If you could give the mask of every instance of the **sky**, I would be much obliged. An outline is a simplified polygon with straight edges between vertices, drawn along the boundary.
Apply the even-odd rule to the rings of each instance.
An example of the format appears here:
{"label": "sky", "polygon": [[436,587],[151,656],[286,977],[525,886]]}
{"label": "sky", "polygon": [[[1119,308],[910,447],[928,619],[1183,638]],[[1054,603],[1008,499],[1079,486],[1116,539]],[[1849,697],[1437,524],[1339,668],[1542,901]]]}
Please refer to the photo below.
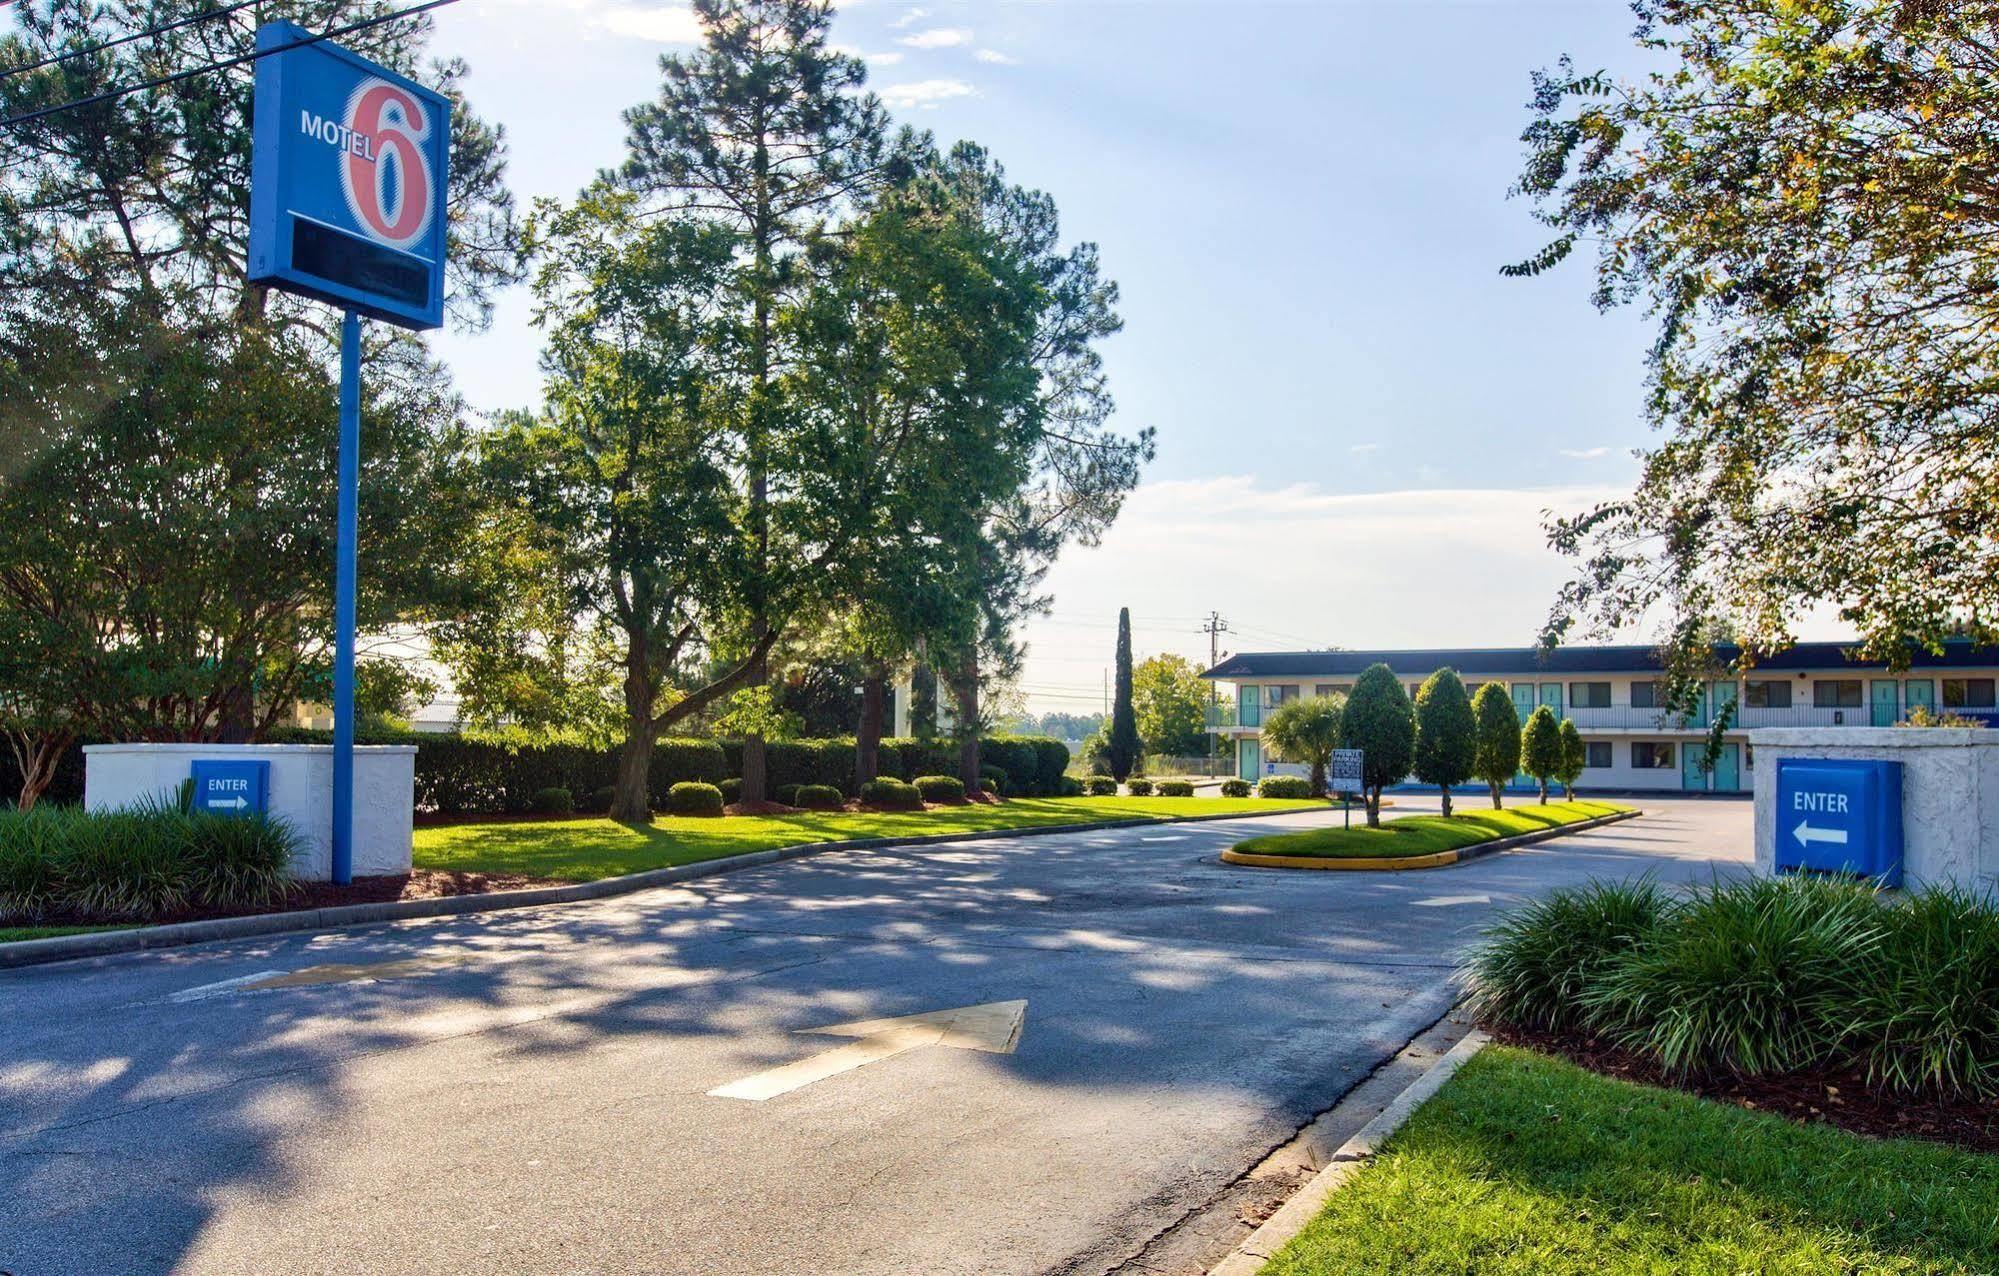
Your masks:
{"label": "sky", "polygon": [[[1628,490],[1648,431],[1641,414],[1646,323],[1639,312],[1597,313],[1584,262],[1535,280],[1504,280],[1498,270],[1546,242],[1526,203],[1506,195],[1519,167],[1530,72],[1570,53],[1585,68],[1637,69],[1630,11],[1612,2],[1181,3],[866,1],[840,7],[833,40],[868,61],[871,84],[903,122],[988,145],[1016,180],[1054,195],[1069,239],[1094,241],[1121,291],[1125,328],[1104,350],[1122,428],[1155,427],[1159,455],[1101,546],[1068,548],[1047,577],[1051,615],[1029,624],[1022,690],[1032,711],[1101,709],[1119,606],[1131,607],[1137,656],[1172,650],[1207,664],[1206,616],[1227,619],[1222,651],[1531,642],[1568,565],[1544,547],[1543,519]],[[687,48],[698,32],[684,7],[650,0],[466,0],[437,14],[438,49],[467,58],[473,107],[508,130],[517,196],[567,196],[622,154],[621,110],[654,94],[659,54]],[[438,339],[469,401],[486,411],[535,401],[537,340],[517,293],[486,332]]]}

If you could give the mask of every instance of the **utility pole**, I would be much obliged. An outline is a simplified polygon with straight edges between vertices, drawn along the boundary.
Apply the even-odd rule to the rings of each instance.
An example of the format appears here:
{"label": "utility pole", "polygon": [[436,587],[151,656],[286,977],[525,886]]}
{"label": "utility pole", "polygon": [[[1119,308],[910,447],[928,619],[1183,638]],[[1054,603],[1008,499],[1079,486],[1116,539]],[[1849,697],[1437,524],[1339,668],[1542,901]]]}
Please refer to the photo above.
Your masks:
{"label": "utility pole", "polygon": [[[1207,633],[1210,639],[1210,666],[1211,670],[1219,661],[1218,641],[1222,633],[1230,632],[1228,622],[1216,611],[1211,611],[1210,617],[1204,622],[1201,632]],[[1218,697],[1218,691],[1212,679],[1210,683],[1211,703],[1215,703]]]}

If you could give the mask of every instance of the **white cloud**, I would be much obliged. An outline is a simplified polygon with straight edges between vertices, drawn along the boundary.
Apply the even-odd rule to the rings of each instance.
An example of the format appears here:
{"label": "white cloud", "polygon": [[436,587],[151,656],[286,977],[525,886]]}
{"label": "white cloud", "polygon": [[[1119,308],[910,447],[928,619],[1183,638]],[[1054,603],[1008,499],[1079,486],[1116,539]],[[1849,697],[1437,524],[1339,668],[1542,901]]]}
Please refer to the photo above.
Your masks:
{"label": "white cloud", "polygon": [[1558,449],[1559,455],[1574,459],[1596,459],[1604,457],[1610,454],[1612,449],[1606,446],[1599,446],[1585,449]]}
{"label": "white cloud", "polygon": [[539,13],[554,9],[575,15],[584,29],[621,37],[675,45],[699,43],[702,37],[700,25],[691,8],[684,3],[655,0],[509,0],[519,8],[531,7]]}
{"label": "white cloud", "polygon": [[973,37],[972,31],[964,28],[933,28],[902,37],[897,42],[913,48],[928,49],[958,47],[970,43]]}
{"label": "white cloud", "polygon": [[1366,442],[1353,445],[1349,449],[1351,453],[1358,455],[1369,455],[1380,451],[1383,445],[1377,442]]}
{"label": "white cloud", "polygon": [[889,25],[894,29],[904,29],[927,17],[929,13],[927,9],[918,7],[910,9]]}
{"label": "white cloud", "polygon": [[999,65],[1017,65],[1017,59],[1000,51],[988,48],[983,48],[976,51],[973,57],[980,62]]}
{"label": "white cloud", "polygon": [[892,51],[869,53],[857,46],[835,43],[829,47],[835,52],[858,59],[871,66],[882,66],[893,65],[904,60],[905,55],[899,51]]}
{"label": "white cloud", "polygon": [[885,86],[879,90],[881,97],[889,106],[902,108],[929,107],[946,100],[973,95],[977,92],[971,84],[955,79],[932,79]]}

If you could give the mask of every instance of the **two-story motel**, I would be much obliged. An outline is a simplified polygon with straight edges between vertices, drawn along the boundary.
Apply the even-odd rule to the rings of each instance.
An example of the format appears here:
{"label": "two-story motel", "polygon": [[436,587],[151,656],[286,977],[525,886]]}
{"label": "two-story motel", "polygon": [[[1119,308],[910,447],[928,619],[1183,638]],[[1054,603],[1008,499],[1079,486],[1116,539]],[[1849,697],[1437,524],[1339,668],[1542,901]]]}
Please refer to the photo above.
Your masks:
{"label": "two-story motel", "polygon": [[[1233,745],[1237,776],[1250,780],[1266,774],[1303,774],[1303,768],[1269,759],[1261,741],[1261,723],[1269,709],[1300,696],[1345,695],[1362,669],[1385,662],[1413,693],[1439,668],[1456,669],[1472,693],[1488,681],[1506,685],[1522,720],[1539,704],[1575,721],[1586,743],[1587,767],[1578,787],[1748,793],[1756,764],[1748,733],[1763,727],[1891,726],[1920,706],[1999,726],[1999,648],[1951,641],[1941,654],[1914,652],[1905,671],[1851,657],[1840,643],[1803,643],[1761,660],[1741,678],[1708,684],[1696,712],[1685,721],[1661,708],[1660,663],[1656,647],[1630,646],[1242,653],[1228,658],[1202,675],[1233,690],[1210,714],[1209,727]],[[1703,771],[1707,735],[1718,714],[1732,701],[1736,707],[1714,770]],[[1717,667],[1731,667],[1740,653],[1726,646],[1715,650]]]}

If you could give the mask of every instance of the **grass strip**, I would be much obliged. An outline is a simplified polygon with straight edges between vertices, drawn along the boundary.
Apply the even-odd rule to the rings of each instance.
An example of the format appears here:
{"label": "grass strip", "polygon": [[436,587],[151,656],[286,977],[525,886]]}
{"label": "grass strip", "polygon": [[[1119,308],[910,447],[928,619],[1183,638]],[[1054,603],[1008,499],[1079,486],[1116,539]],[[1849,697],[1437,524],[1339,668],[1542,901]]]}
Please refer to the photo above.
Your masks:
{"label": "grass strip", "polygon": [[1358,824],[1351,828],[1331,827],[1251,838],[1237,844],[1233,850],[1248,854],[1343,858],[1402,858],[1427,855],[1580,822],[1632,809],[1615,803],[1576,801],[1488,810],[1467,810],[1461,802],[1457,814],[1448,817],[1427,815],[1400,817],[1373,828]]}
{"label": "grass strip", "polygon": [[0,943],[8,943],[127,929],[132,928],[127,926],[25,926],[21,927],[0,927]]}
{"label": "grass strip", "polygon": [[914,813],[801,813],[780,816],[660,817],[647,825],[629,825],[602,819],[426,826],[415,831],[414,865],[423,870],[516,874],[560,881],[580,882],[797,845],[871,838],[986,832],[1051,825],[1127,819],[1163,819],[1202,815],[1260,815],[1329,808],[1324,801],[1300,800],[1141,797],[1105,798],[1012,798],[1003,803],[940,807]]}
{"label": "grass strip", "polygon": [[1773,1273],[1989,1273],[1999,1252],[1999,1158],[1912,1140],[1875,1140],[1599,1075],[1539,1054],[1494,1045],[1472,1061],[1392,1139],[1382,1155],[1333,1196],[1321,1214],[1266,1265],[1261,1276],[1349,1276],[1358,1273],[1566,1276]]}

